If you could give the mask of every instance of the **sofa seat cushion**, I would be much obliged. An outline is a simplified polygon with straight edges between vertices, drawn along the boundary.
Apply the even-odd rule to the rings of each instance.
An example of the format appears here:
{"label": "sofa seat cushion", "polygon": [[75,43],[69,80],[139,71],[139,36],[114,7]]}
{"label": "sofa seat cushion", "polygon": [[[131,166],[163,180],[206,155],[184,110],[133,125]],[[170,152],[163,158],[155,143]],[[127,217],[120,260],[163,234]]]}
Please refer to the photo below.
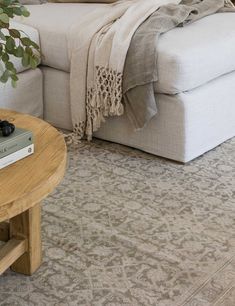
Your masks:
{"label": "sofa seat cushion", "polygon": [[96,10],[109,4],[73,3],[46,3],[41,5],[25,5],[31,13],[29,17],[22,20],[16,19],[19,21],[34,27],[39,31],[41,48],[43,54],[42,63],[47,66],[61,70],[66,72],[70,72],[70,64],[68,48],[68,35],[72,26],[79,22],[80,17],[90,13],[92,10]]}
{"label": "sofa seat cushion", "polygon": [[222,75],[226,74],[235,70],[235,13],[218,13],[204,18],[183,28],[176,28],[161,36],[158,51],[158,65],[159,81],[156,88],[157,92],[173,94],[193,89],[202,85]]}
{"label": "sofa seat cushion", "polygon": [[[202,19],[183,28],[176,28],[161,36],[158,46],[158,65],[159,81],[156,85],[156,92],[173,94],[193,89],[207,82],[220,76],[235,70],[235,13],[220,13]],[[28,6],[32,16],[23,20],[23,21],[39,30],[42,51],[44,56],[42,60],[43,64],[66,72],[70,72],[70,63],[68,51],[68,34],[72,26],[79,21],[80,17],[107,4],[93,4],[71,3],[67,4],[53,3],[46,3],[48,4]]]}
{"label": "sofa seat cushion", "polygon": [[[11,22],[10,27],[13,28],[17,29],[24,32],[25,34],[25,36],[29,36],[31,40],[32,40],[38,44],[39,44],[39,36],[38,31],[34,28],[30,26],[21,24],[22,23],[15,22]],[[24,71],[30,69],[30,67],[24,67],[21,62],[21,59],[11,56],[10,58],[12,63],[14,64],[17,71],[19,73]]]}

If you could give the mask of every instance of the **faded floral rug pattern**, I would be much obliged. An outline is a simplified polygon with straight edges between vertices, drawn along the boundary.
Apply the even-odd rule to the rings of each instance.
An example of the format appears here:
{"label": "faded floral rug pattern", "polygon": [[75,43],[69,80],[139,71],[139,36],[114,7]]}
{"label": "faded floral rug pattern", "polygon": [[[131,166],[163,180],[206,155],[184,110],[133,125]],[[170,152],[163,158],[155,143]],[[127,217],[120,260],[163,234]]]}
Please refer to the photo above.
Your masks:
{"label": "faded floral rug pattern", "polygon": [[76,306],[202,306],[235,306],[235,140],[230,141],[192,162],[186,165],[179,164],[118,145],[96,140],[93,144],[85,143],[79,145],[79,155],[71,149],[69,153],[69,165],[65,179],[53,194],[45,200],[43,207],[42,229],[43,235],[44,261],[39,271],[31,277],[18,275],[8,270],[0,279],[0,305],[34,306]]}

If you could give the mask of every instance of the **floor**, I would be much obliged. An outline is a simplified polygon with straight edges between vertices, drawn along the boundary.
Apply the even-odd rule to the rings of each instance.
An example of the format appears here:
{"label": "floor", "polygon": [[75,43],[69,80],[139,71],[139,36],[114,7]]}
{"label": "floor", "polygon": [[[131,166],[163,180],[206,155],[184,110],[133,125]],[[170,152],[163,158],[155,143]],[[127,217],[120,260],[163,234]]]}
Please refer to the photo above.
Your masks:
{"label": "floor", "polygon": [[80,306],[153,306],[235,306],[235,139],[234,139],[186,165],[179,164],[119,145],[96,140],[92,143],[81,143],[78,148],[70,148],[67,174],[63,182],[51,196],[44,201],[42,222],[43,236],[44,260],[39,271],[31,277],[18,275],[8,270],[0,279],[0,305],[9,306],[43,305]]}

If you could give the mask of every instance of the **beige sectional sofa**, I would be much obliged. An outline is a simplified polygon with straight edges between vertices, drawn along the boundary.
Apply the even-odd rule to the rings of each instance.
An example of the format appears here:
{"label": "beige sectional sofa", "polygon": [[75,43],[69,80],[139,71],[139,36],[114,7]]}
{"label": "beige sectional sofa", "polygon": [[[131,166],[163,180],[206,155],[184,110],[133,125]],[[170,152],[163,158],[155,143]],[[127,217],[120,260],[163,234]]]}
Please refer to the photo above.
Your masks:
{"label": "beige sectional sofa", "polygon": [[[177,28],[163,35],[158,46],[158,63],[159,81],[156,85],[156,96],[159,110],[158,114],[148,125],[145,129],[135,132],[125,115],[121,117],[109,119],[95,135],[99,138],[130,146],[161,156],[183,162],[191,160],[220,144],[235,135],[235,13],[224,13],[207,17],[184,28]],[[24,79],[15,92],[7,86],[7,99],[0,97],[0,106],[6,106],[38,115],[43,93],[43,117],[55,126],[66,129],[71,130],[70,101],[69,87],[70,73],[70,62],[68,48],[68,34],[72,26],[85,14],[96,9],[98,4],[45,4],[28,6],[31,13],[31,17],[20,22],[37,30],[39,34],[41,48],[44,56],[39,70],[19,72],[20,79]],[[43,88],[40,92],[42,78],[43,74]],[[26,90],[32,86],[32,91]]]}

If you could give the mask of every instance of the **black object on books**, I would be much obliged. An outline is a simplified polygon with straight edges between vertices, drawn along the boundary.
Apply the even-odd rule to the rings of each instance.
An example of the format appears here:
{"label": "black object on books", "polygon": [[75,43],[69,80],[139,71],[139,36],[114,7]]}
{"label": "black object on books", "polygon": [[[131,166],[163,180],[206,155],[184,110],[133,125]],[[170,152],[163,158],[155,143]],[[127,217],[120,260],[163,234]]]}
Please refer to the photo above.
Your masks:
{"label": "black object on books", "polygon": [[0,130],[3,137],[7,137],[11,135],[15,130],[15,128],[14,124],[11,123],[5,120],[3,121],[0,120]]}

